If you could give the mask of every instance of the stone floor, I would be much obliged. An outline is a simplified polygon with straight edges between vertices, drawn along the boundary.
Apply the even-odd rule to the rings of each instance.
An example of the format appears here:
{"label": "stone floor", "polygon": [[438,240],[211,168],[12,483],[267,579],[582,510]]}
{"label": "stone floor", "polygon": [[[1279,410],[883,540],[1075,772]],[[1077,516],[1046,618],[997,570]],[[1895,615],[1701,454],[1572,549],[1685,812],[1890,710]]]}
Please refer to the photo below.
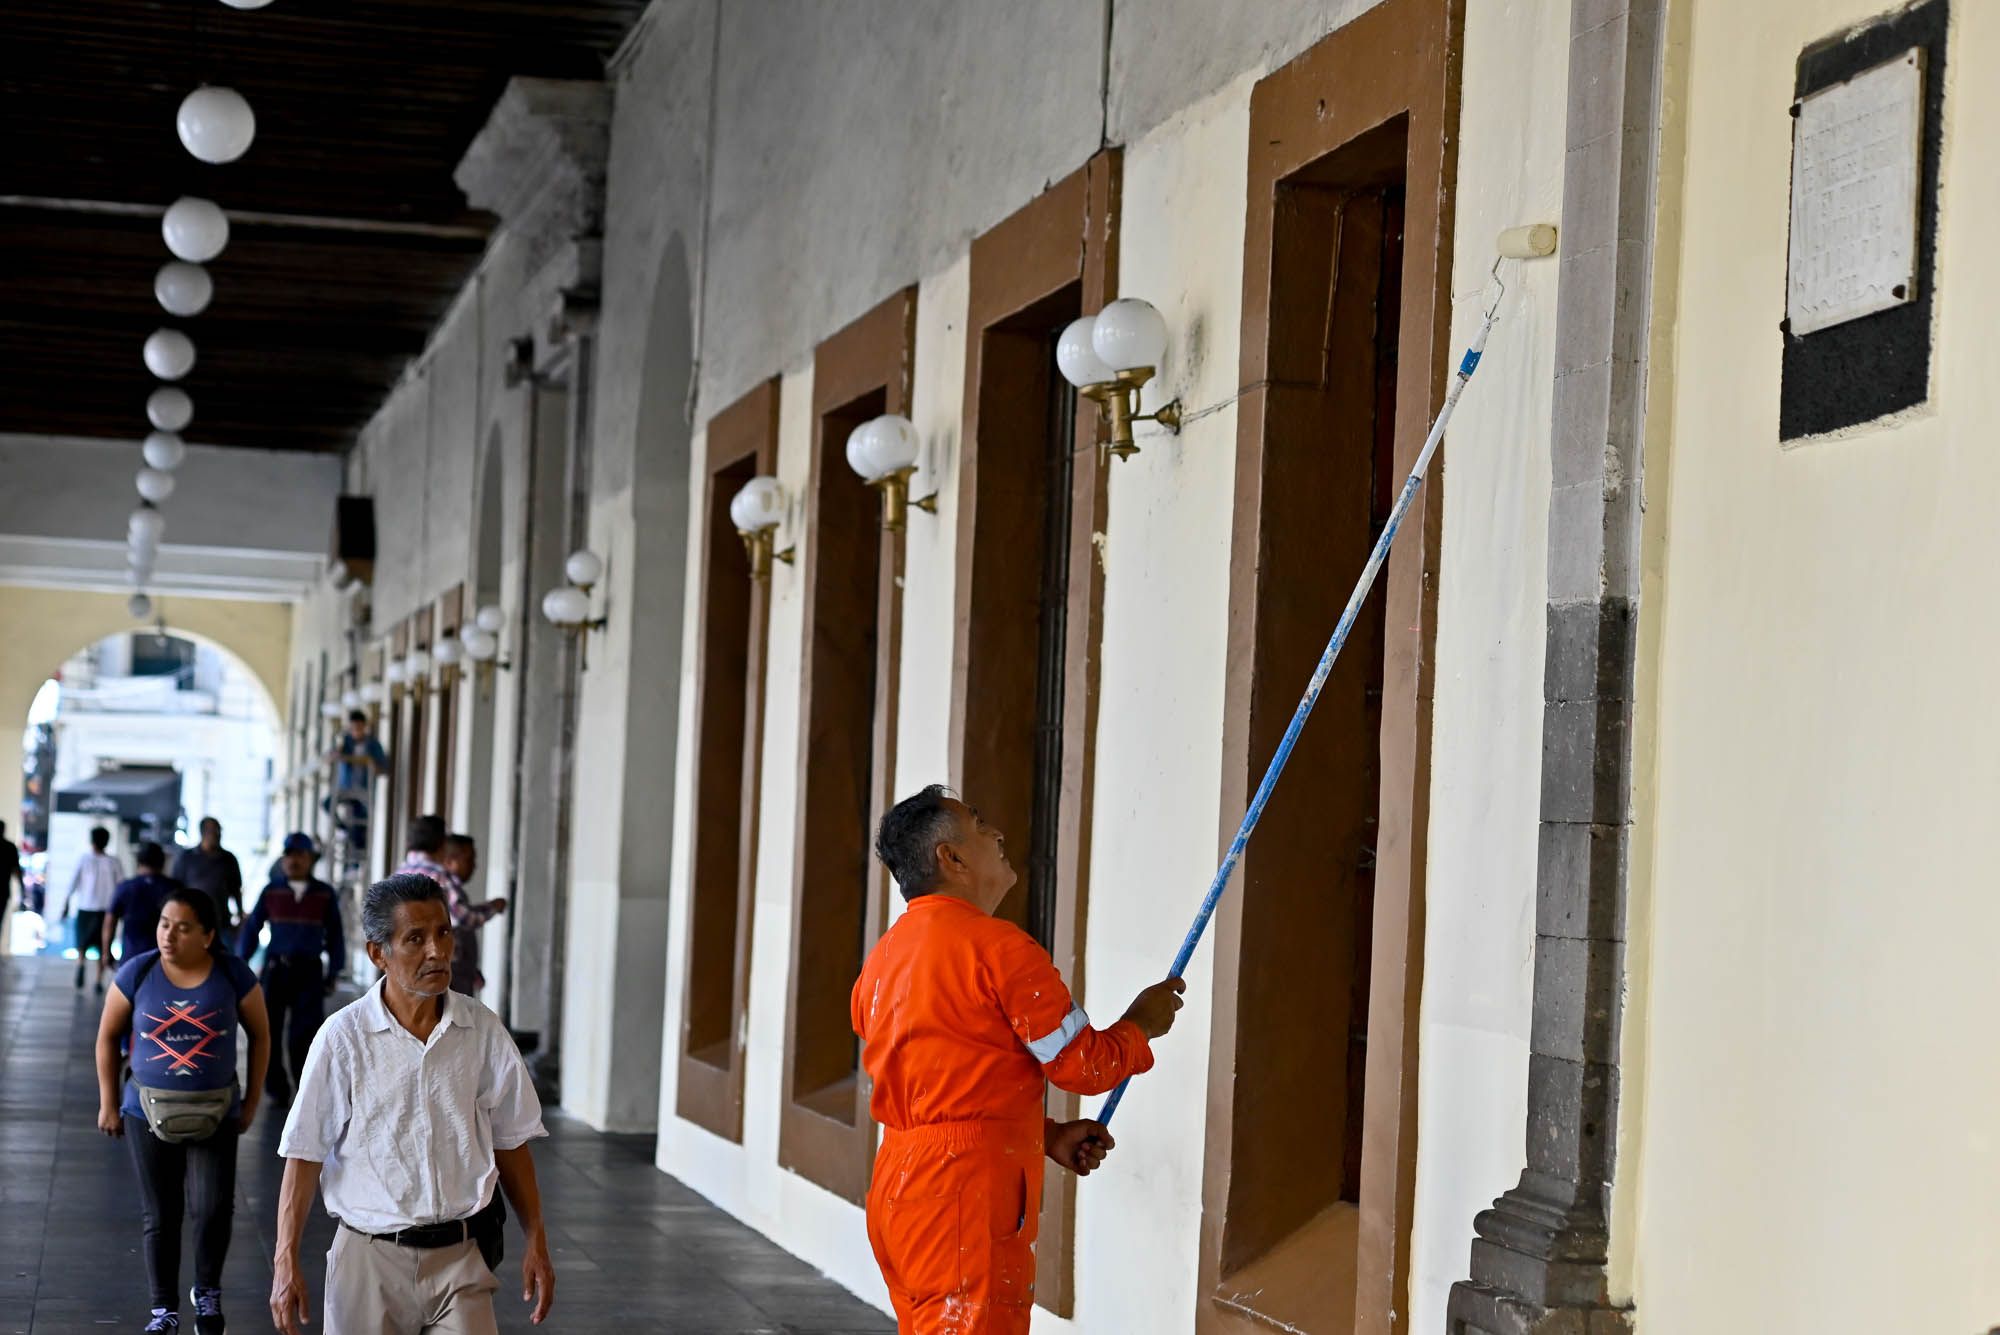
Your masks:
{"label": "stone floor", "polygon": [[[98,1134],[92,1048],[101,1001],[72,987],[74,965],[48,958],[0,957],[0,1335],[71,1335],[140,1329],[147,1308],[136,1191],[125,1147]],[[677,1335],[881,1335],[894,1329],[889,1319],[653,1167],[651,1137],[603,1136],[551,1114],[551,1139],[538,1143],[536,1155],[557,1279],[557,1301],[542,1331],[673,1332]],[[225,1306],[237,1332],[266,1331],[280,1161],[275,1154],[279,1120],[262,1115],[242,1145],[232,1250],[225,1275]],[[530,1331],[516,1288],[521,1242],[512,1225],[497,1306],[502,1331]],[[305,1244],[316,1331],[320,1331],[321,1255],[331,1241],[332,1225],[316,1206]],[[183,1259],[182,1291],[191,1281],[191,1259]]]}

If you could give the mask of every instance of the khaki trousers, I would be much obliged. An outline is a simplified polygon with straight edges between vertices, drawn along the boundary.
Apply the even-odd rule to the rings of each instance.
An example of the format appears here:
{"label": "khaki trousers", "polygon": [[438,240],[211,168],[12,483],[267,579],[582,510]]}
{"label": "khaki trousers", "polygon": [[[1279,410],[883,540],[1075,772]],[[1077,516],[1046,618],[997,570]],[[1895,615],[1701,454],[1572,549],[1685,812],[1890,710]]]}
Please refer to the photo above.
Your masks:
{"label": "khaki trousers", "polygon": [[499,1284],[474,1241],[436,1249],[413,1248],[372,1238],[340,1226],[328,1255],[325,1312],[325,1335],[498,1335],[491,1298]]}

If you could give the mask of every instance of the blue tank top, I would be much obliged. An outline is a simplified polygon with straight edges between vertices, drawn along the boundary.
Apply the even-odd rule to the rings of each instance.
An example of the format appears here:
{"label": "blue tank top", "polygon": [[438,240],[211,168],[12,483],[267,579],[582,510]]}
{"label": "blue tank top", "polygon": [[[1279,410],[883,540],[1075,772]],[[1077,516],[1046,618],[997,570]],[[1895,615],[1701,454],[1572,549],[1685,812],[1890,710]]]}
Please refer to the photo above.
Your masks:
{"label": "blue tank top", "polygon": [[129,1055],[133,1076],[124,1093],[121,1111],[139,1118],[145,1116],[134,1083],[164,1089],[210,1090],[230,1087],[236,1081],[239,1002],[259,985],[248,965],[233,955],[214,955],[207,977],[194,988],[179,988],[168,977],[155,950],[125,961],[113,983],[134,1005]]}

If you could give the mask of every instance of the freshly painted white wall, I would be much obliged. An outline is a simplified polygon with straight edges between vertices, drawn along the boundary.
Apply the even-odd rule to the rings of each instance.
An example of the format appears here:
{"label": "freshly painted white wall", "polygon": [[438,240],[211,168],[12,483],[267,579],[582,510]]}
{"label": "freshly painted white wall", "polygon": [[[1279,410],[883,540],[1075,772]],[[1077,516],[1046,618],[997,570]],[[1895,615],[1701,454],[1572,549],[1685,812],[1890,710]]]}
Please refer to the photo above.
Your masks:
{"label": "freshly painted white wall", "polygon": [[2000,485],[1991,427],[2000,409],[1985,309],[2000,286],[2000,187],[1985,147],[2000,130],[2000,92],[1978,69],[2000,52],[2000,10],[1973,2],[1952,5],[1931,399],[1921,410],[1835,438],[1780,445],[1777,418],[1787,258],[1791,94],[1799,49],[1876,14],[1872,0],[1770,0],[1754,6],[1691,0],[1685,155],[1666,164],[1681,177],[1683,211],[1660,219],[1679,244],[1678,325],[1671,351],[1671,438],[1648,437],[1648,478],[1670,457],[1670,491],[1647,493],[1661,531],[1661,596],[1648,605],[1659,647],[1653,789],[1649,912],[1632,920],[1630,950],[1646,959],[1644,1053],[1643,1128],[1620,1168],[1636,1174],[1633,1288],[1648,1335],[1749,1331],[1979,1331],[2000,1320],[2000,1153],[1991,952],[2000,924],[1986,844],[2000,798],[2000,720],[1980,690],[2000,645],[1989,610],[2000,596],[1993,521]]}
{"label": "freshly painted white wall", "polygon": [[[1558,267],[1549,259],[1505,266],[1506,297],[1482,364],[1466,393],[1438,458],[1445,510],[1441,538],[1423,992],[1419,1049],[1418,1180],[1411,1246],[1411,1332],[1441,1332],[1449,1287],[1468,1273],[1473,1217],[1517,1181],[1523,1166],[1535,924],[1552,380]],[[1488,303],[1495,238],[1507,226],[1561,219],[1570,0],[1513,0],[1467,7],[1453,260],[1451,364],[1474,335]]]}

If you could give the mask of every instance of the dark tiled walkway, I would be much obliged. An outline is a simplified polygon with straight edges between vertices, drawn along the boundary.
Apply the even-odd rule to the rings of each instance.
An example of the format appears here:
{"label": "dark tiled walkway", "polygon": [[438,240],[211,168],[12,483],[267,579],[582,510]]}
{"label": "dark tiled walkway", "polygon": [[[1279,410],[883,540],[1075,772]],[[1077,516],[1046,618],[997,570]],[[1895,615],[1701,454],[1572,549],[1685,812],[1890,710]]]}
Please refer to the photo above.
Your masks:
{"label": "dark tiled walkway", "polygon": [[[126,1148],[95,1130],[96,1087],[91,1052],[101,1002],[72,988],[73,967],[57,960],[0,957],[0,1335],[79,1335],[140,1328],[146,1307],[136,1192]],[[680,1335],[883,1335],[894,1323],[651,1166],[651,1138],[603,1136],[551,1115],[552,1139],[538,1143],[536,1155],[557,1278],[557,1302],[543,1331],[665,1333]],[[274,1152],[280,1123],[262,1114],[241,1148],[235,1239],[225,1276],[226,1307],[237,1335],[272,1329],[266,1311],[280,1163]],[[497,1302],[503,1332],[531,1331],[517,1293],[520,1236],[512,1229]],[[320,1331],[320,1281],[332,1227],[316,1205],[304,1248],[315,1301],[312,1331]],[[184,1257],[182,1289],[192,1280]]]}

